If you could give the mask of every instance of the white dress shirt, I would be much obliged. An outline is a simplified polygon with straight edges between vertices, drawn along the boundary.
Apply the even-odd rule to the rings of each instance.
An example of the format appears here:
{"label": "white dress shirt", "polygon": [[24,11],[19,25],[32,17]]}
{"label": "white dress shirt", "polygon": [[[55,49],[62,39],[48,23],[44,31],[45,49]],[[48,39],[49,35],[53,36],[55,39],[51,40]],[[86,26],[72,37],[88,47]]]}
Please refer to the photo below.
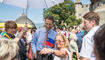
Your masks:
{"label": "white dress shirt", "polygon": [[93,40],[95,32],[96,32],[99,27],[100,26],[95,26],[97,27],[93,27],[83,38],[82,49],[81,47],[80,56],[82,57],[89,58],[91,60],[95,60],[96,58],[94,54],[94,40]]}

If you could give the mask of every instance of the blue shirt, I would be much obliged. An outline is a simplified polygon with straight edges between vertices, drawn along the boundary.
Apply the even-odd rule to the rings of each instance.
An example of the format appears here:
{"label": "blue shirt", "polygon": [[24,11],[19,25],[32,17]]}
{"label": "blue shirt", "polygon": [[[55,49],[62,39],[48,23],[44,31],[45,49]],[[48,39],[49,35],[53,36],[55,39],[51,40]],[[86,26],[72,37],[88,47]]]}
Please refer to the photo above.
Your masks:
{"label": "blue shirt", "polygon": [[75,35],[77,35],[78,41],[80,44],[82,42],[83,34],[82,32],[79,32]]}
{"label": "blue shirt", "polygon": [[[38,51],[42,50],[44,47],[43,45],[45,36],[47,32],[46,33],[46,28],[40,28],[42,29],[38,29],[35,33],[33,39],[31,41],[32,50],[34,54]],[[48,31],[48,33],[47,38],[51,38],[51,39],[55,40],[56,36],[56,32],[52,29]],[[49,46],[47,46],[47,48],[52,48]]]}

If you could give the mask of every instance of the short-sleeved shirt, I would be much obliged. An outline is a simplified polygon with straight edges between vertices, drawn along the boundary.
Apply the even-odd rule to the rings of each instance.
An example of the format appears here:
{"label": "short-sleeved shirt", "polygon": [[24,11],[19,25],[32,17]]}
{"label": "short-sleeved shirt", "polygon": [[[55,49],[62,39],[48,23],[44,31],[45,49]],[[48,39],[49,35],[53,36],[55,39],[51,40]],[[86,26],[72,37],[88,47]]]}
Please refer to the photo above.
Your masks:
{"label": "short-sleeved shirt", "polygon": [[81,47],[80,56],[82,57],[89,58],[91,60],[95,60],[96,58],[94,54],[94,40],[93,40],[95,32],[96,32],[99,27],[100,26],[95,26],[97,27],[93,27],[83,38],[82,49]]}

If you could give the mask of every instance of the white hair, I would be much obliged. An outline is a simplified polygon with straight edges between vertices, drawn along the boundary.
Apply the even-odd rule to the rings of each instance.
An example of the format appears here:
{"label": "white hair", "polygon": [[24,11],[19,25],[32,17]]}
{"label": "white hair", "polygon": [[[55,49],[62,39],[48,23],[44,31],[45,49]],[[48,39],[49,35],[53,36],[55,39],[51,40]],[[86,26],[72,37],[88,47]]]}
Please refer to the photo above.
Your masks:
{"label": "white hair", "polygon": [[0,60],[9,60],[13,59],[16,55],[19,49],[18,43],[19,41],[25,33],[27,31],[27,27],[24,27],[22,31],[19,33],[15,39],[9,39],[2,37],[0,37]]}
{"label": "white hair", "polygon": [[17,43],[16,42],[16,41],[4,38],[0,38],[0,60],[10,60],[14,57],[15,57],[17,53],[19,48]]}

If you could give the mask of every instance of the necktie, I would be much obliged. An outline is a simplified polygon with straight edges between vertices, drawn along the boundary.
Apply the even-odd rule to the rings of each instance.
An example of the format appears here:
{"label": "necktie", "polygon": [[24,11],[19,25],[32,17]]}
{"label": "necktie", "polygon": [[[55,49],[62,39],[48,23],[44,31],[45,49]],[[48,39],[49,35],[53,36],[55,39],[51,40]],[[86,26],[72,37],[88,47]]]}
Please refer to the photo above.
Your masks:
{"label": "necktie", "polygon": [[46,43],[48,32],[46,32],[44,40],[44,44],[43,44],[45,48],[47,48]]}

